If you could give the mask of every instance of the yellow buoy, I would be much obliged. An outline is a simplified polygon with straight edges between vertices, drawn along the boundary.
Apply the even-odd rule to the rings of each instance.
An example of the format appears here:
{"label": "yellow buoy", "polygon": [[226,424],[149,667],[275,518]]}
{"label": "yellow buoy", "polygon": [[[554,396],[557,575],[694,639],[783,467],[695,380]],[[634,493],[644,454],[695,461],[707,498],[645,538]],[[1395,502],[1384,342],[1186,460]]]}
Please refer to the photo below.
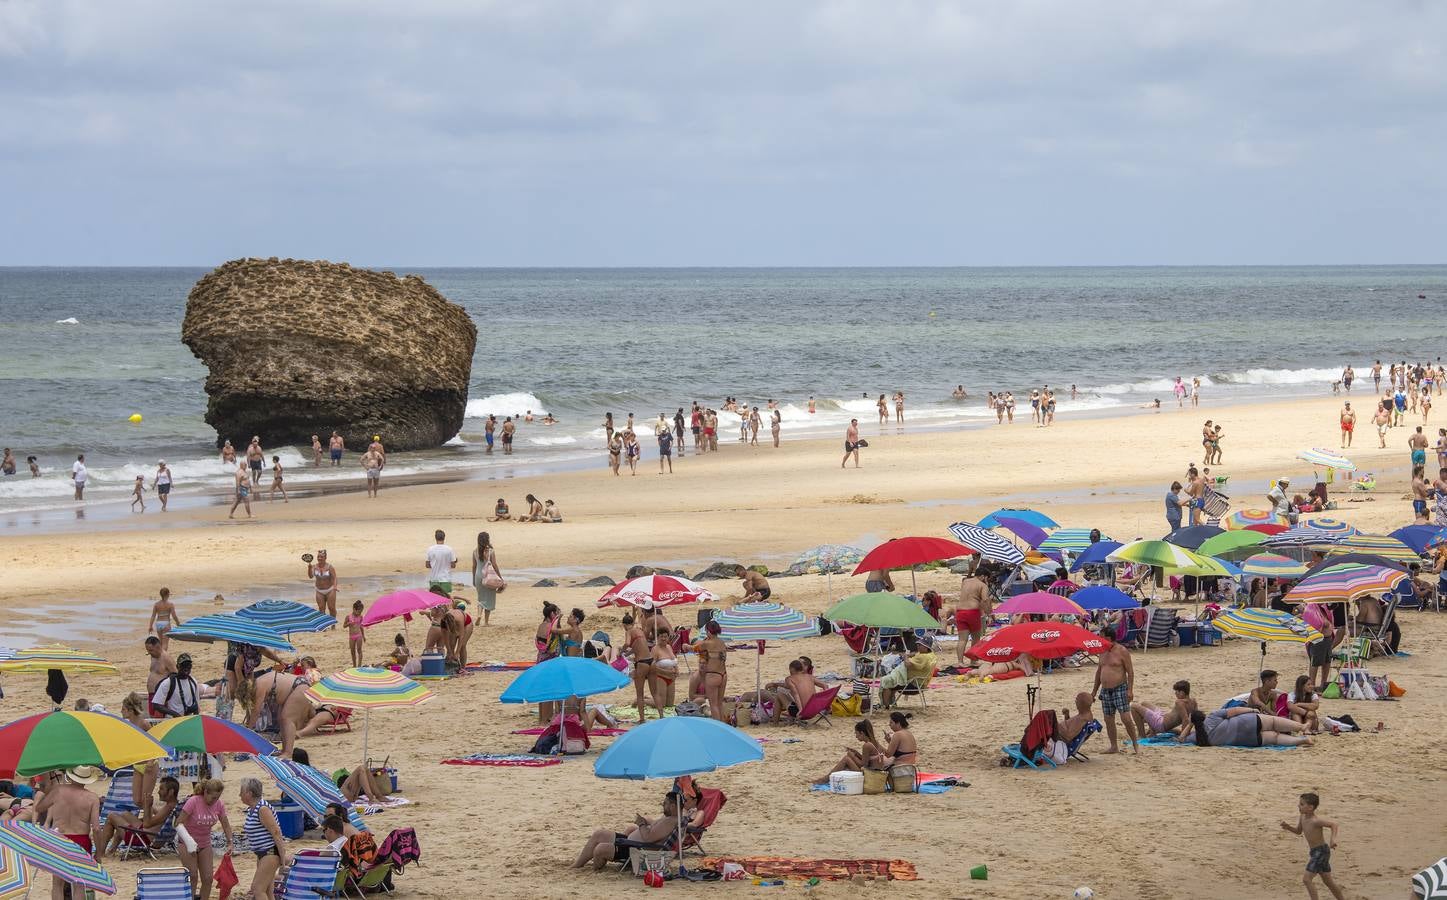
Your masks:
{"label": "yellow buoy", "polygon": [[929,317],[936,317],[936,312],[932,310],[928,313]]}
{"label": "yellow buoy", "polygon": [[137,413],[134,413],[129,416],[129,422],[133,424],[138,424],[142,422],[143,418],[141,414]]}

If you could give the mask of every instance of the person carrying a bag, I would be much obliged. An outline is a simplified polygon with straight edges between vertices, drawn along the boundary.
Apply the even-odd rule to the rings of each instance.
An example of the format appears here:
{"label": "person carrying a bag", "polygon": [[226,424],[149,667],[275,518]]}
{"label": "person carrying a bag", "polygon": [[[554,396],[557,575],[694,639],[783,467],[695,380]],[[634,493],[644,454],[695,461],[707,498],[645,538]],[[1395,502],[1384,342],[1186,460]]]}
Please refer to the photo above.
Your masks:
{"label": "person carrying a bag", "polygon": [[473,584],[477,594],[479,608],[482,612],[485,626],[489,623],[491,612],[495,609],[497,592],[505,590],[506,584],[498,568],[494,550],[488,532],[479,532],[477,536],[477,546],[473,553],[472,564]]}

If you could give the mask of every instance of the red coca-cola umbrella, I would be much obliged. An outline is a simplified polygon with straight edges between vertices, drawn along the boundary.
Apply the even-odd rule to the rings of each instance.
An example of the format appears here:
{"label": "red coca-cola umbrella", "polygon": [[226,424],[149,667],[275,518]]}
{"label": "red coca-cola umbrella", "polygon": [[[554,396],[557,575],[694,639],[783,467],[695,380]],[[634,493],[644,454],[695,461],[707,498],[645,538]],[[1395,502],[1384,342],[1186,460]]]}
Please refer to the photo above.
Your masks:
{"label": "red coca-cola umbrella", "polygon": [[912,590],[918,595],[912,567],[924,563],[956,558],[977,553],[974,549],[952,540],[927,536],[918,536],[891,539],[872,549],[860,562],[852,574],[857,575],[875,570],[911,567]]}
{"label": "red coca-cola umbrella", "polygon": [[656,608],[694,602],[713,602],[717,597],[700,584],[684,578],[659,574],[652,574],[623,581],[609,589],[597,602],[598,608],[629,605],[642,608]]}
{"label": "red coca-cola umbrella", "polygon": [[1024,622],[1006,626],[966,651],[966,655],[977,660],[1003,662],[1013,660],[1024,653],[1040,659],[1054,659],[1067,657],[1078,652],[1097,655],[1112,647],[1112,642],[1077,625],[1054,621],[1040,622]]}

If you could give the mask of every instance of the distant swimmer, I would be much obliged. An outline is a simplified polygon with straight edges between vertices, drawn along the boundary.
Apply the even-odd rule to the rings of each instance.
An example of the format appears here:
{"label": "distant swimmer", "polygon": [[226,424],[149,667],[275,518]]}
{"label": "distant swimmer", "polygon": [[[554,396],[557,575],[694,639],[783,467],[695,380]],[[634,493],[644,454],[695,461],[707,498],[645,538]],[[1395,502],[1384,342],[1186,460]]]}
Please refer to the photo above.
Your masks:
{"label": "distant swimmer", "polygon": [[314,461],[314,467],[320,467],[323,455],[323,447],[317,434],[313,434],[311,438]]}
{"label": "distant swimmer", "polygon": [[17,468],[17,464],[12,452],[11,448],[7,447],[3,449],[3,460],[0,460],[0,475],[9,476],[16,474]]}
{"label": "distant swimmer", "polygon": [[967,399],[968,395],[962,384],[957,386],[952,393],[952,398],[956,400],[962,400]]}
{"label": "distant swimmer", "polygon": [[234,447],[229,439],[225,440],[220,452],[220,457],[223,464],[230,466],[236,464],[236,452]]}
{"label": "distant swimmer", "polygon": [[558,420],[549,413],[546,413],[541,421],[541,424],[549,426],[558,424]]}
{"label": "distant swimmer", "polygon": [[246,461],[250,471],[251,482],[254,487],[259,484],[262,469],[265,458],[264,452],[260,444],[260,436],[253,436],[246,451]]}
{"label": "distant swimmer", "polygon": [[27,462],[32,478],[39,478],[41,475],[38,463],[38,457],[31,455],[27,457]]}
{"label": "distant swimmer", "polygon": [[816,414],[816,402],[814,396],[811,395],[808,400],[807,410],[809,414]]}

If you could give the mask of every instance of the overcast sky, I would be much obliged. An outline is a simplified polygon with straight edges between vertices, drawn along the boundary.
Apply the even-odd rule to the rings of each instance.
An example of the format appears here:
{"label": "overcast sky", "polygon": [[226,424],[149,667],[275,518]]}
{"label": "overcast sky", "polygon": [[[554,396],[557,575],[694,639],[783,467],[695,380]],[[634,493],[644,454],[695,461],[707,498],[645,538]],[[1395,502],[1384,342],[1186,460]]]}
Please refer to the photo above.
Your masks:
{"label": "overcast sky", "polygon": [[280,255],[416,266],[1233,264],[1444,262],[1447,230],[1447,3],[1275,2],[788,2],[469,0],[258,0],[227,4],[194,0],[0,0],[0,264],[216,264],[231,257]]}

